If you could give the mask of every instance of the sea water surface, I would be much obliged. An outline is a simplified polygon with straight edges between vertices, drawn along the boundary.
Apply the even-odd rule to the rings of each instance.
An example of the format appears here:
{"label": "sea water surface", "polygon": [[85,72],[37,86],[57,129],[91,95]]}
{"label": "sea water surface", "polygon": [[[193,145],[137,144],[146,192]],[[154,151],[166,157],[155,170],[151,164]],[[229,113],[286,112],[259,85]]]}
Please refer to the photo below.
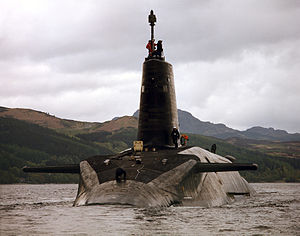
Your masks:
{"label": "sea water surface", "polygon": [[233,204],[210,208],[196,207],[171,207],[159,209],[147,209],[113,205],[99,205],[76,207],[71,206],[77,193],[77,185],[73,184],[66,185],[58,184],[36,185],[0,185],[0,235],[103,235],[300,235],[300,183],[257,183],[252,185],[257,193],[254,197],[240,197]]}

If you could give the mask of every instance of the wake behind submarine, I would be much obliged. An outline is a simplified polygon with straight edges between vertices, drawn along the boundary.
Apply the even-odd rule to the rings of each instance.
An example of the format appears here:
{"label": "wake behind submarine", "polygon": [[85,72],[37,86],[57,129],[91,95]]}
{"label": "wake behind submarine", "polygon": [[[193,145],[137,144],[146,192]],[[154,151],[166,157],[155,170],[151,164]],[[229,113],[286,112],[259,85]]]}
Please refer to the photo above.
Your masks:
{"label": "wake behind submarine", "polygon": [[81,161],[79,165],[23,168],[24,172],[69,173],[78,173],[80,178],[77,196],[74,202],[74,206],[101,204],[114,204],[131,205],[137,207],[162,207],[174,205],[211,207],[218,206],[232,202],[235,195],[252,195],[254,191],[247,181],[237,171],[246,170],[257,170],[257,164],[232,163],[229,159],[203,149],[199,147],[183,146],[177,147],[178,137],[178,118],[172,65],[164,60],[162,44],[161,40],[156,45],[154,39],[154,28],[156,17],[151,10],[149,17],[149,21],[151,28],[151,38],[147,46],[149,53],[143,64],[143,70],[140,99],[140,107],[137,139],[132,148],[115,155],[105,156],[94,156]]}

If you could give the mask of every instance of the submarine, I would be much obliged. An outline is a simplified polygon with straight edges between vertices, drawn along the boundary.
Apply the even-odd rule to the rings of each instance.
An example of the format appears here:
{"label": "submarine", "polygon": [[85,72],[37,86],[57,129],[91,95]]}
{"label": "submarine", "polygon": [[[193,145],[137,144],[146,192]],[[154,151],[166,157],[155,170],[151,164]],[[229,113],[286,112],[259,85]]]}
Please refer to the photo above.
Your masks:
{"label": "submarine", "polygon": [[22,171],[29,172],[60,173],[72,173],[79,174],[79,182],[77,195],[73,205],[76,206],[106,204],[130,205],[136,207],[167,207],[172,205],[212,207],[230,203],[234,201],[237,195],[245,195],[250,196],[254,194],[254,190],[238,171],[251,170],[257,170],[258,166],[252,163],[236,163],[232,157],[224,157],[212,152],[196,146],[178,145],[178,137],[171,136],[172,130],[179,130],[173,69],[172,65],[165,60],[162,47],[158,45],[161,41],[156,45],[154,39],[154,28],[156,21],[156,17],[151,9],[148,19],[151,29],[151,36],[148,47],[149,53],[143,64],[142,80],[141,85],[137,141],[134,141],[132,148],[114,155],[99,155],[90,157],[75,165],[39,167],[24,167]]}

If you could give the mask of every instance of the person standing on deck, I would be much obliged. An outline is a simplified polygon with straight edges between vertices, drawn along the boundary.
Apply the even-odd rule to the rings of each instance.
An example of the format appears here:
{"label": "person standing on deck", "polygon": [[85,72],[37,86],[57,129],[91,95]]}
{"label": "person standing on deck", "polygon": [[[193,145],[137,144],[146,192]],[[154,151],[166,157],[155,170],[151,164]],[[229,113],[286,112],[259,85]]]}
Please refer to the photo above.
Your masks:
{"label": "person standing on deck", "polygon": [[176,149],[178,148],[178,140],[180,136],[179,132],[176,127],[173,127],[173,129],[171,133],[172,139]]}

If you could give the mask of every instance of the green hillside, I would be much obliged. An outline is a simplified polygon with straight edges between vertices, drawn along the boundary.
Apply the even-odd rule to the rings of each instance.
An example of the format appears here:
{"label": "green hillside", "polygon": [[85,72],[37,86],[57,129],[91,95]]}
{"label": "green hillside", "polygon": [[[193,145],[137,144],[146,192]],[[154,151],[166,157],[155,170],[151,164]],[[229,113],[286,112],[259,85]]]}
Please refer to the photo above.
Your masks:
{"label": "green hillside", "polygon": [[71,137],[37,125],[14,119],[8,118],[0,118],[0,183],[32,182],[36,183],[51,182],[78,182],[78,177],[74,175],[31,174],[29,175],[22,172],[21,168],[26,165],[28,166],[45,165],[53,165],[77,163],[86,157],[98,154],[111,154],[114,152],[103,145],[101,145],[74,137]]}
{"label": "green hillside", "polygon": [[77,134],[76,138],[77,137],[83,140],[87,140],[85,141],[100,143],[111,149],[111,150],[115,152],[119,152],[124,150],[130,147],[132,147],[133,141],[136,140],[137,134],[137,129],[135,128],[121,128],[120,130],[113,132],[102,131],[98,132],[91,133],[85,134]]}
{"label": "green hillside", "polygon": [[[79,163],[81,160],[93,155],[99,155],[116,153],[132,146],[132,142],[136,139],[137,128],[122,128],[118,130],[110,132],[106,131],[100,131],[92,133],[80,133],[74,136],[58,133],[54,130],[23,121],[10,118],[0,118],[0,183],[20,183],[24,182],[31,183],[78,183],[78,175],[64,174],[33,174],[23,173],[21,169],[24,166],[53,165]],[[261,149],[248,149],[247,147],[236,144],[229,143],[225,140],[193,134],[189,134],[189,145],[203,147],[201,148],[209,149],[213,143],[217,143],[217,154],[234,156],[238,162],[246,162],[257,163],[259,166],[259,170],[254,172],[250,171],[240,172],[249,182],[300,181],[300,160],[296,158],[287,158],[279,155],[275,156],[268,155],[259,151]]]}
{"label": "green hillside", "polygon": [[217,154],[224,156],[229,155],[233,156],[237,159],[236,162],[248,162],[255,163],[259,165],[258,171],[246,171],[240,172],[248,181],[253,182],[274,182],[278,181],[293,182],[300,182],[300,159],[275,156],[271,156],[259,151],[251,150],[237,145],[233,145],[223,140],[199,135],[189,134],[190,141],[188,145],[193,145],[202,147],[209,150],[211,146],[214,142],[217,146]]}

